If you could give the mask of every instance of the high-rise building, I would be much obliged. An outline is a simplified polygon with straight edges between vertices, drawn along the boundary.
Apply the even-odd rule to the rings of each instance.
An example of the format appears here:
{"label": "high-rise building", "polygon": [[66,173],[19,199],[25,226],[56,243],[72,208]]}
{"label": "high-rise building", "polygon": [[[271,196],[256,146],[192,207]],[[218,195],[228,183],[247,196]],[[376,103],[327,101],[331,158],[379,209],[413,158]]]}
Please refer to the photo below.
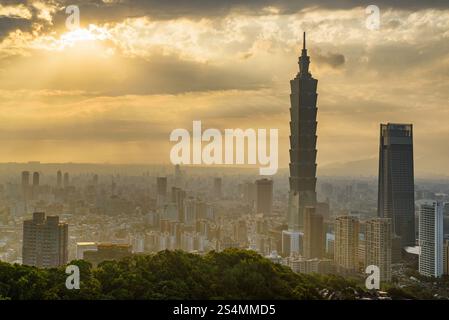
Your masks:
{"label": "high-rise building", "polygon": [[57,186],[58,188],[62,187],[62,173],[59,169],[57,172]]}
{"label": "high-rise building", "polygon": [[23,264],[39,267],[55,267],[63,265],[67,263],[68,255],[68,224],[59,222],[59,216],[49,216],[45,217],[45,212],[35,212],[32,219],[25,220],[23,224],[23,251],[22,249]]}
{"label": "high-rise building", "polygon": [[325,202],[317,202],[315,206],[316,210],[316,213],[322,215],[323,217],[323,219],[328,220],[330,217],[330,208],[329,203]]}
{"label": "high-rise building", "polygon": [[359,270],[365,270],[367,265],[366,264],[366,248],[365,227],[365,222],[359,222],[359,228],[358,247],[357,254],[358,266]]}
{"label": "high-rise building", "polygon": [[233,225],[234,240],[239,243],[239,247],[246,248],[248,244],[248,238],[247,225],[246,221],[242,219],[235,222]]}
{"label": "high-rise building", "polygon": [[426,276],[440,277],[443,273],[443,204],[436,201],[429,201],[426,203],[421,204],[419,216],[419,244],[420,248],[419,263],[419,273]]}
{"label": "high-rise building", "polygon": [[290,97],[291,103],[290,114],[291,118],[290,125],[290,176],[289,181],[290,185],[289,204],[289,221],[293,221],[293,225],[289,226],[290,229],[303,229],[303,216],[304,208],[308,206],[315,206],[316,200],[316,159],[317,151],[316,147],[317,137],[316,133],[317,129],[317,85],[318,81],[314,79],[309,71],[310,58],[307,54],[305,33],[304,32],[303,47],[299,62],[299,72],[294,79],[290,81],[291,89],[291,93]]}
{"label": "high-rise building", "polygon": [[220,177],[216,177],[214,178],[213,187],[213,193],[215,198],[220,199],[222,196],[222,178]]}
{"label": "high-rise building", "polygon": [[186,197],[186,192],[180,188],[176,187],[172,187],[172,202],[176,204],[176,206],[178,213],[178,217],[177,221],[182,222],[184,222],[184,201]]}
{"label": "high-rise building", "polygon": [[358,271],[358,252],[359,230],[359,222],[357,217],[351,216],[340,216],[336,218],[335,229],[335,250],[334,259],[338,267],[343,271]]}
{"label": "high-rise building", "polygon": [[244,201],[252,207],[254,207],[256,200],[257,195],[256,184],[253,182],[244,182],[242,186],[242,196]]}
{"label": "high-rise building", "polygon": [[34,172],[33,175],[33,186],[39,186],[40,179],[39,174],[38,172]]}
{"label": "high-rise building", "polygon": [[97,186],[99,181],[99,177],[98,174],[94,174],[92,180],[92,184],[95,186]]}
{"label": "high-rise building", "polygon": [[413,136],[411,124],[389,124],[380,124],[379,172],[378,180],[378,216],[392,219],[394,233],[401,238],[402,247],[409,246],[415,246],[415,227],[414,204],[414,175],[413,152]]}
{"label": "high-rise building", "polygon": [[399,263],[402,261],[402,250],[401,237],[398,236],[394,234],[392,234],[392,264]]}
{"label": "high-rise building", "polygon": [[388,282],[391,281],[392,244],[392,226],[391,219],[387,218],[376,218],[367,221],[365,224],[365,253],[366,261],[365,266],[374,265],[378,266],[380,270],[380,280]]}
{"label": "high-rise building", "polygon": [[315,212],[315,207],[305,207],[304,214],[304,257],[308,259],[315,258],[322,258],[324,251],[324,241],[323,220],[323,216]]}
{"label": "high-rise building", "polygon": [[327,258],[329,258],[334,259],[335,247],[335,234],[331,233],[326,233],[325,240],[325,253]]}
{"label": "high-rise building", "polygon": [[195,224],[197,216],[197,211],[196,213],[197,205],[196,207],[197,200],[191,197],[184,199],[184,204],[183,202],[184,208],[184,216],[183,221],[185,225],[193,226]]}
{"label": "high-rise building", "polygon": [[178,164],[176,164],[175,167],[174,179],[175,179],[174,183],[175,187],[182,187],[183,185],[183,176],[180,165]]}
{"label": "high-rise building", "polygon": [[449,275],[449,240],[444,240],[443,249],[443,274],[448,275]]}
{"label": "high-rise building", "polygon": [[69,177],[69,173],[67,172],[65,172],[63,178],[63,184],[64,188],[68,187],[70,183]]}
{"label": "high-rise building", "polygon": [[26,187],[29,186],[30,180],[30,172],[28,171],[23,171],[21,177],[21,181],[22,187]]}
{"label": "high-rise building", "polygon": [[157,177],[157,181],[156,182],[157,186],[156,187],[158,196],[166,197],[167,193],[167,177]]}
{"label": "high-rise building", "polygon": [[256,213],[262,213],[265,215],[272,215],[273,197],[273,181],[269,179],[261,179],[256,181],[256,188],[257,192],[256,199]]}
{"label": "high-rise building", "polygon": [[157,177],[156,180],[156,206],[159,208],[163,207],[166,203],[167,199],[167,177]]}
{"label": "high-rise building", "polygon": [[285,256],[292,256],[299,255],[303,253],[303,234],[297,231],[293,231],[285,230],[283,231],[282,232],[282,238],[281,242],[282,250],[282,254]]}

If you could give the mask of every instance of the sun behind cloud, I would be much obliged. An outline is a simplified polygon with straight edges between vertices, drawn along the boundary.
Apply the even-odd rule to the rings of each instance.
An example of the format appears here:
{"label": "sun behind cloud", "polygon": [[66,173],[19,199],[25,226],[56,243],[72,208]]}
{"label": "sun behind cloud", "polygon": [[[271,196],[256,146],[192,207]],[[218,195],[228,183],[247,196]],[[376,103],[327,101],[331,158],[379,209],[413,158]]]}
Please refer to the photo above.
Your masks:
{"label": "sun behind cloud", "polygon": [[92,24],[85,28],[79,28],[65,32],[58,36],[54,35],[44,36],[36,39],[36,40],[33,44],[35,48],[53,51],[58,51],[80,49],[84,50],[88,49],[92,50],[107,49],[103,44],[113,38],[105,27],[99,27]]}

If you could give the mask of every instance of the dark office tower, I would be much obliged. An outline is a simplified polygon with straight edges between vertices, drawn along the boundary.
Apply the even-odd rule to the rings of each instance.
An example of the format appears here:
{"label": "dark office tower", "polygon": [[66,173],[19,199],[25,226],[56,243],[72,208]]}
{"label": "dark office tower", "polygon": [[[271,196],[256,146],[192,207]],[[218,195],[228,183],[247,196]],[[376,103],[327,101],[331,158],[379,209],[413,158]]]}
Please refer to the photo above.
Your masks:
{"label": "dark office tower", "polygon": [[414,176],[413,153],[413,137],[411,124],[380,124],[380,139],[378,189],[378,217],[391,218],[393,223],[393,228],[395,235],[400,236],[402,247],[415,245],[414,192]]}
{"label": "dark office tower", "polygon": [[254,207],[256,199],[256,184],[253,182],[244,182],[242,188],[242,196],[244,201],[252,207]]}
{"label": "dark office tower", "polygon": [[63,184],[64,188],[68,187],[69,185],[69,173],[65,172],[67,173],[64,173]]}
{"label": "dark office tower", "polygon": [[304,207],[304,242],[303,246],[304,254],[305,258],[309,259],[314,258],[322,258],[324,251],[324,241],[323,220],[323,216],[317,213],[316,212],[315,207]]}
{"label": "dark office tower", "polygon": [[291,93],[290,97],[291,103],[290,114],[291,118],[290,125],[290,176],[289,213],[290,229],[303,229],[303,215],[305,206],[315,206],[316,200],[316,158],[317,152],[316,147],[317,137],[316,133],[317,127],[317,80],[313,78],[309,70],[310,57],[307,54],[305,34],[304,32],[303,46],[302,53],[299,59],[299,72],[294,79],[290,81],[291,89]]}
{"label": "dark office tower", "polygon": [[99,181],[99,177],[98,174],[94,174],[93,176],[93,180],[91,181],[93,181],[93,185],[96,186],[97,186]]}
{"label": "dark office tower", "polygon": [[222,178],[218,177],[215,177],[214,180],[213,189],[214,197],[218,199],[220,199],[222,196]]}
{"label": "dark office tower", "polygon": [[34,172],[33,175],[33,186],[39,186],[39,174],[38,172]]}
{"label": "dark office tower", "polygon": [[21,181],[23,187],[25,187],[29,186],[30,179],[30,175],[29,171],[23,171],[21,177],[22,180]]}
{"label": "dark office tower", "polygon": [[256,181],[256,213],[262,213],[265,215],[272,215],[273,197],[273,181],[268,179],[261,179]]}
{"label": "dark office tower", "polygon": [[62,185],[62,173],[59,169],[57,172],[57,186],[59,189]]}
{"label": "dark office tower", "polygon": [[184,201],[186,197],[186,192],[180,188],[176,187],[172,187],[172,202],[176,204],[178,216],[177,220],[180,222],[184,222]]}
{"label": "dark office tower", "polygon": [[31,196],[32,195],[30,185],[30,172],[28,171],[23,171],[21,177],[22,191],[25,208],[24,208],[26,213],[27,209],[27,201]]}
{"label": "dark office tower", "polygon": [[167,193],[167,177],[157,177],[157,182],[156,180],[157,188],[157,195],[159,196],[166,197]]}
{"label": "dark office tower", "polygon": [[32,219],[23,221],[23,248],[22,250],[23,264],[32,266],[43,267],[54,267],[61,266],[67,263],[68,255],[68,224],[59,222],[59,216],[51,216],[45,217],[45,213],[41,212],[35,212]]}
{"label": "dark office tower", "polygon": [[175,180],[174,183],[176,187],[182,187],[183,181],[181,180],[183,180],[181,168],[179,164],[178,164],[176,165],[175,166],[175,171],[174,176]]}

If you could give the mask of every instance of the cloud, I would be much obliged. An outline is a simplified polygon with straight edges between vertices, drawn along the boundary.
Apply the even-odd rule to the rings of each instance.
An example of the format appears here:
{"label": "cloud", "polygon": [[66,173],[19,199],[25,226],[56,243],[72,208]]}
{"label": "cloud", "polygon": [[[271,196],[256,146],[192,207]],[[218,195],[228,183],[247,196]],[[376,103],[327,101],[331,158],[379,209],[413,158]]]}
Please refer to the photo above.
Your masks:
{"label": "cloud", "polygon": [[342,67],[345,63],[345,57],[343,54],[337,53],[327,52],[329,53],[321,53],[320,50],[316,50],[312,52],[312,53],[314,57],[314,63],[327,65],[333,68],[338,68]]}
{"label": "cloud", "polygon": [[[316,1],[308,0],[302,1],[280,0],[195,0],[191,1],[179,0],[113,0],[109,1],[91,0],[83,0],[74,2],[70,0],[41,0],[38,5],[32,1],[18,0],[4,0],[2,4],[12,6],[26,6],[33,14],[30,23],[39,22],[43,28],[50,28],[54,30],[61,30],[65,24],[67,17],[64,9],[70,5],[77,5],[80,9],[82,26],[85,27],[89,24],[117,23],[129,18],[148,17],[154,20],[168,20],[182,18],[188,18],[195,19],[224,17],[233,13],[257,16],[262,15],[294,14],[306,9],[316,9],[347,10],[359,7],[367,7],[366,1],[358,0],[341,1],[327,0]],[[412,11],[427,9],[449,9],[449,2],[445,0],[422,1],[418,0],[408,1],[404,0],[396,1],[378,0],[376,4],[382,12],[391,8]]]}
{"label": "cloud", "polygon": [[[38,157],[43,161],[71,161],[154,162],[165,161],[169,152],[168,134],[175,128],[190,128],[192,120],[202,120],[205,127],[226,128],[280,128],[280,165],[288,164],[289,82],[296,74],[303,30],[307,30],[312,73],[318,80],[318,161],[320,165],[377,157],[379,122],[409,122],[414,124],[417,173],[427,168],[447,172],[449,132],[444,120],[449,117],[447,102],[449,98],[449,13],[440,2],[394,2],[395,9],[389,9],[381,0],[381,29],[369,32],[364,26],[365,12],[362,7],[353,8],[357,1],[320,1],[313,9],[309,1],[261,1],[208,1],[204,7],[202,1],[132,2],[136,11],[129,10],[131,2],[82,1],[81,21],[102,21],[98,26],[106,36],[98,41],[79,41],[70,46],[54,28],[63,24],[65,16],[60,1],[58,10],[61,21],[38,19],[38,10],[30,21],[47,27],[28,34],[14,32],[0,44],[0,89],[2,161],[27,160]],[[269,10],[260,9],[269,4],[275,6]]]}
{"label": "cloud", "polygon": [[[148,16],[154,19],[173,19],[183,17],[197,18],[204,17],[214,17],[225,16],[231,13],[236,12],[255,15],[264,15],[268,13],[277,14],[292,14],[307,8],[338,9],[351,9],[357,7],[367,7],[366,1],[358,0],[341,1],[325,0],[318,1],[306,0],[302,1],[280,0],[195,0],[191,1],[179,0],[164,1],[162,0],[133,0],[111,1],[86,0],[77,2],[84,17],[84,18],[90,21],[115,21],[130,17]],[[436,0],[422,1],[418,0],[408,1],[404,0],[396,1],[379,0],[375,4],[382,9],[396,8],[400,9],[413,10],[427,9],[431,8],[438,9],[445,9],[449,8],[449,3],[445,0]],[[64,7],[74,3],[70,0],[58,0],[59,6]],[[275,8],[278,10],[267,10],[267,8]]]}
{"label": "cloud", "polygon": [[[91,92],[100,95],[110,95],[114,96],[123,95],[172,94],[195,91],[228,90],[236,89],[243,90],[257,89],[267,87],[271,82],[271,78],[268,74],[252,73],[246,72],[246,70],[230,69],[224,66],[184,60],[175,55],[152,54],[150,58],[144,59],[139,57],[131,58],[116,56],[105,56],[101,54],[89,52],[81,53],[77,51],[73,52],[69,50],[68,52],[54,52],[50,53],[36,52],[31,56],[27,57],[18,56],[9,60],[7,65],[0,73],[4,75],[0,81],[1,87],[13,90],[25,89],[34,90],[74,90]],[[33,81],[28,81],[31,74],[33,75]]]}
{"label": "cloud", "polygon": [[32,25],[32,24],[31,20],[30,20],[23,18],[4,16],[0,16],[0,41],[6,37],[11,31],[20,30],[27,32],[31,31]]}

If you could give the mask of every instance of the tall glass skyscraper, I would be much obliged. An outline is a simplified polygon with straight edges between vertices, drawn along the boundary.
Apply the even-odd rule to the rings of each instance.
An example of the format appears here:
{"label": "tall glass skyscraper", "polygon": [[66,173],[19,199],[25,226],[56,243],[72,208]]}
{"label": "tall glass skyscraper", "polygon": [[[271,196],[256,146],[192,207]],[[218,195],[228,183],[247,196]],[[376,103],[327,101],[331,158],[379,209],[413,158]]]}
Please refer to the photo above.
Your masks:
{"label": "tall glass skyscraper", "polygon": [[443,216],[444,204],[434,201],[427,201],[428,202],[420,205],[419,227],[419,244],[420,248],[419,263],[419,270],[420,274],[431,277],[440,277],[443,273]]}
{"label": "tall glass skyscraper", "polygon": [[304,208],[310,206],[315,206],[316,202],[316,158],[317,152],[316,147],[317,137],[316,133],[317,127],[317,80],[313,78],[309,70],[310,58],[307,54],[305,34],[304,32],[303,47],[302,52],[298,62],[300,71],[293,80],[290,81],[291,89],[291,93],[290,97],[291,103],[290,114],[291,118],[290,125],[290,176],[289,181],[290,185],[289,204],[289,230],[298,230],[303,229],[303,222]]}
{"label": "tall glass skyscraper", "polygon": [[412,124],[380,124],[379,174],[378,179],[378,217],[391,218],[393,223],[393,229],[396,235],[401,237],[401,246],[415,246],[415,240],[414,190],[413,137]]}

